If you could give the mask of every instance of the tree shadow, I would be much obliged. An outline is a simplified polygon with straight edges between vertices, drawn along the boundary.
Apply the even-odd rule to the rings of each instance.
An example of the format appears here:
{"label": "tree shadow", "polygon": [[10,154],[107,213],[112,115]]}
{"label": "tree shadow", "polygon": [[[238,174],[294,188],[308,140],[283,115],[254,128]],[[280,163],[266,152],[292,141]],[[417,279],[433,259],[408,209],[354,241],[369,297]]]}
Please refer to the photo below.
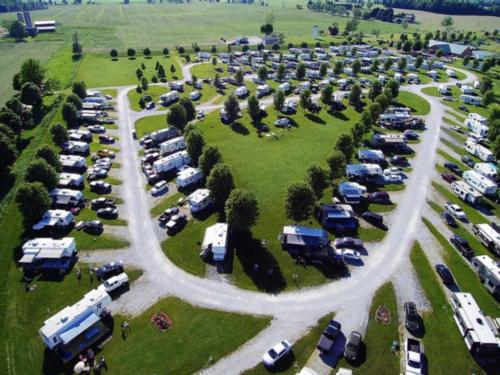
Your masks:
{"label": "tree shadow", "polygon": [[327,113],[334,117],[343,121],[346,121],[350,119],[346,116],[346,115],[341,112],[339,112],[328,110]]}
{"label": "tree shadow", "polygon": [[249,131],[244,125],[239,122],[233,122],[230,126],[233,131],[239,134],[244,135],[249,135],[250,132]]}
{"label": "tree shadow", "polygon": [[14,174],[5,172],[7,173],[4,173],[0,174],[0,201],[7,195],[12,188],[16,180],[16,178]]}
{"label": "tree shadow", "polygon": [[119,61],[119,59],[117,58],[111,58],[111,61],[116,62],[114,61]]}
{"label": "tree shadow", "polygon": [[254,238],[250,232],[246,233],[240,233],[232,235],[232,243],[234,244],[235,254],[239,259],[243,267],[244,272],[250,277],[258,289],[270,293],[277,293],[283,290],[286,286],[286,281],[280,269],[279,264],[276,259],[267,248],[264,241]]}
{"label": "tree shadow", "polygon": [[306,115],[305,113],[305,117],[311,121],[318,124],[322,124],[322,125],[326,124],[326,122],[318,116],[315,115],[310,113],[307,113]]}

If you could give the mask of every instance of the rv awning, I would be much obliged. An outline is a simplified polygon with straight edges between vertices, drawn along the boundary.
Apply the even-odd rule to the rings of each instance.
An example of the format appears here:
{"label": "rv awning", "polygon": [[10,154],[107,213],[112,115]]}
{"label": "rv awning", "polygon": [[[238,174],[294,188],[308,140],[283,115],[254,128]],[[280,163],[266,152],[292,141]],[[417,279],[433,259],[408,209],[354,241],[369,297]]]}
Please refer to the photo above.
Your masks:
{"label": "rv awning", "polygon": [[37,255],[38,258],[45,259],[60,259],[64,255],[65,249],[63,248],[59,248],[61,249],[41,249]]}
{"label": "rv awning", "polygon": [[35,254],[25,254],[19,261],[18,263],[23,264],[31,264],[33,261],[35,257]]}
{"label": "rv awning", "polygon": [[100,320],[99,316],[98,316],[92,312],[86,318],[77,320],[72,324],[66,328],[64,332],[59,335],[63,343],[63,344],[67,344],[72,340],[79,335],[84,331]]}
{"label": "rv awning", "polygon": [[45,228],[43,227],[51,226],[55,226],[58,221],[58,218],[46,218],[44,219],[43,219],[39,222],[33,226],[34,231],[35,230],[39,230]]}

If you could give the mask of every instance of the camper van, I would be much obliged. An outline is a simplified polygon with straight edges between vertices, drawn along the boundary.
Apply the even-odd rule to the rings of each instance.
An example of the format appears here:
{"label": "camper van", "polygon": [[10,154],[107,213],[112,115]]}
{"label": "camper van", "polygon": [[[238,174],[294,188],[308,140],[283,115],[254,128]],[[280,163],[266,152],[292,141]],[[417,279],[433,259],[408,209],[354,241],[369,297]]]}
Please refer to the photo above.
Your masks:
{"label": "camper van", "polygon": [[476,163],[474,166],[474,170],[492,181],[497,181],[498,176],[497,169],[495,165],[491,163]]}
{"label": "camper van", "polygon": [[190,209],[192,213],[195,213],[201,211],[211,205],[212,201],[210,194],[210,189],[198,189],[187,197],[187,201]]}
{"label": "camper van", "polygon": [[480,279],[484,284],[487,290],[493,294],[500,295],[500,268],[496,262],[490,257],[486,255],[480,255],[472,258],[471,264],[474,269],[477,273]]}
{"label": "camper van", "polygon": [[489,224],[484,223],[482,224],[476,224],[472,226],[472,232],[485,247],[490,251],[500,257],[500,235],[496,229]]}
{"label": "camper van", "polygon": [[164,142],[160,144],[160,152],[161,156],[169,154],[182,150],[186,148],[186,144],[183,136],[173,138]]}
{"label": "camper van", "polygon": [[474,105],[480,105],[481,103],[481,98],[477,96],[467,95],[466,96],[465,94],[460,96],[460,101],[461,99],[464,103]]}
{"label": "camper van", "polygon": [[470,204],[475,205],[480,203],[482,199],[482,195],[477,191],[470,186],[464,181],[456,181],[451,184],[451,188],[454,194],[458,196],[462,200]]}
{"label": "camper van", "polygon": [[157,173],[165,173],[181,167],[190,163],[191,159],[186,150],[180,151],[170,155],[161,158],[153,163],[153,167]]}
{"label": "camper van", "polygon": [[463,173],[463,180],[480,193],[484,195],[488,195],[492,196],[496,194],[497,188],[497,184],[493,182],[484,176],[473,170],[468,170]]}
{"label": "camper van", "polygon": [[187,167],[185,168],[181,168],[177,174],[176,184],[178,188],[183,188],[197,183],[203,179],[203,174],[200,168]]}
{"label": "camper van", "polygon": [[174,90],[160,96],[160,103],[164,106],[168,106],[173,103],[179,100],[180,99],[180,95],[179,92]]}
{"label": "camper van", "polygon": [[467,140],[465,144],[465,150],[471,154],[486,162],[490,162],[494,160],[494,156],[492,152],[483,146],[477,143]]}
{"label": "camper van", "polygon": [[201,249],[203,253],[207,252],[211,253],[214,261],[223,261],[227,253],[228,235],[228,224],[224,223],[216,223],[205,230],[204,238],[202,244]]}
{"label": "camper van", "polygon": [[474,355],[495,357],[498,354],[500,342],[493,329],[489,324],[486,317],[483,313],[470,293],[455,292],[451,294],[451,300],[454,313],[454,319],[469,351]]}

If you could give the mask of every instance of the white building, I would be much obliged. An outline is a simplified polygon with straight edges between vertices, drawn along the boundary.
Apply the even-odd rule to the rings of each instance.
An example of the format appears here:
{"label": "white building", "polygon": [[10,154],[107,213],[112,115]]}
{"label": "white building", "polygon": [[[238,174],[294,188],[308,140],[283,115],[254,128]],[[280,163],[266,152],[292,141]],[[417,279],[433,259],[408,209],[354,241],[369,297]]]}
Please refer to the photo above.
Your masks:
{"label": "white building", "polygon": [[227,253],[228,235],[228,224],[224,223],[216,223],[205,230],[204,238],[201,247],[202,251],[211,251],[214,261],[223,261]]}
{"label": "white building", "polygon": [[210,189],[198,189],[187,197],[187,201],[190,209],[192,213],[198,212],[208,207],[212,203],[212,199],[210,195]]}
{"label": "white building", "polygon": [[487,290],[494,294],[500,294],[500,268],[494,260],[490,257],[486,255],[480,255],[472,258],[471,264],[475,271],[477,272],[480,279],[484,284]]}
{"label": "white building", "polygon": [[160,153],[161,155],[165,155],[173,153],[182,150],[186,148],[185,138],[182,136],[179,137],[173,138],[161,143],[160,146]]}
{"label": "white building", "polygon": [[176,183],[179,188],[183,188],[193,184],[197,183],[203,179],[203,174],[200,168],[187,167],[180,170],[177,174]]}
{"label": "white building", "polygon": [[161,158],[153,163],[153,167],[157,173],[165,173],[177,169],[190,163],[191,159],[186,150],[180,151],[170,155]]}
{"label": "white building", "polygon": [[484,176],[477,172],[473,170],[468,170],[463,173],[463,180],[480,193],[484,195],[489,195],[494,196],[497,190],[497,184],[493,182]]}
{"label": "white building", "polygon": [[33,230],[41,230],[45,228],[58,229],[68,228],[73,223],[74,219],[73,214],[69,211],[57,209],[55,210],[50,210],[46,211],[41,220],[33,226]]}

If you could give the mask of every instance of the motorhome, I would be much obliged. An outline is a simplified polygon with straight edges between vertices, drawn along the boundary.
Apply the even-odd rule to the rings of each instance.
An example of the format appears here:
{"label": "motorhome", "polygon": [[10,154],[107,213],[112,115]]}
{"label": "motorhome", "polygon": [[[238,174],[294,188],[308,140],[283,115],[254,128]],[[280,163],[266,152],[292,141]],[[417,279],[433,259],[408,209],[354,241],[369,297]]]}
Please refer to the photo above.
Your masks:
{"label": "motorhome", "polygon": [[203,179],[203,174],[200,168],[187,167],[179,170],[177,174],[176,183],[178,188],[183,188],[197,183]]}
{"label": "motorhome", "polygon": [[382,176],[383,172],[382,168],[377,164],[348,164],[346,167],[346,174],[348,178],[357,177],[365,177]]}
{"label": "motorhome", "polygon": [[245,86],[239,86],[235,91],[235,95],[239,98],[243,98],[247,96],[249,93],[249,91],[247,87]]}
{"label": "motorhome", "polygon": [[448,95],[450,94],[450,90],[448,86],[444,85],[440,85],[438,88],[438,90],[439,94],[444,95]]}
{"label": "motorhome", "polygon": [[488,291],[493,294],[500,295],[500,268],[498,264],[489,256],[485,255],[481,255],[472,258],[471,264]]}
{"label": "motorhome", "polygon": [[212,199],[210,195],[210,189],[198,189],[192,193],[187,197],[187,201],[190,209],[192,213],[195,213],[201,211],[206,208],[212,204]]}
{"label": "motorhome", "polygon": [[497,190],[497,184],[487,178],[474,170],[468,170],[463,173],[463,180],[480,193],[484,195],[494,196]]}
{"label": "motorhome", "polygon": [[366,163],[379,163],[384,161],[385,157],[384,153],[380,150],[364,149],[360,149],[358,152],[358,158],[361,162]]}
{"label": "motorhome", "polygon": [[319,259],[325,257],[334,256],[334,252],[333,252],[329,242],[328,234],[324,229],[297,225],[289,225],[283,227],[283,230],[279,237],[282,249],[287,251],[292,255],[305,257],[311,259]]}
{"label": "motorhome", "polygon": [[77,154],[82,155],[86,155],[90,152],[90,147],[88,143],[84,142],[74,141],[69,141],[62,144],[62,148],[63,152],[73,155]]}
{"label": "motorhome", "polygon": [[474,134],[480,137],[485,138],[488,136],[488,126],[485,125],[475,120],[471,119],[465,119],[464,123],[468,130],[472,132]]}
{"label": "motorhome", "polygon": [[65,229],[70,227],[74,222],[74,218],[73,214],[69,211],[58,209],[53,210],[49,210],[45,212],[41,220],[31,228],[36,231],[41,230],[46,228],[53,229]]}
{"label": "motorhome", "polygon": [[164,106],[168,106],[173,103],[177,102],[180,98],[180,96],[179,92],[174,90],[160,96],[160,103]]}
{"label": "motorhome", "polygon": [[325,228],[340,231],[353,231],[357,229],[359,225],[358,221],[354,214],[352,207],[348,204],[325,204],[320,207],[318,211],[318,220]]}
{"label": "motorhome", "polygon": [[495,357],[499,353],[500,342],[493,328],[491,327],[487,318],[483,313],[470,293],[455,292],[451,294],[451,300],[454,313],[454,319],[469,351],[474,355]]}
{"label": "motorhome", "polygon": [[36,238],[28,240],[22,247],[22,256],[18,263],[26,270],[58,270],[63,272],[69,270],[76,260],[76,256],[77,252],[75,239],[71,237],[65,237],[60,239],[46,238]]}
{"label": "motorhome", "polygon": [[49,193],[53,201],[54,206],[59,207],[63,206],[64,207],[76,207],[81,205],[84,200],[84,196],[82,192],[78,190],[55,188]]}
{"label": "motorhome", "polygon": [[467,104],[478,105],[482,104],[481,103],[481,98],[477,96],[467,95],[466,96],[465,94],[460,96],[460,100]]}
{"label": "motorhome", "polygon": [[39,332],[43,342],[50,350],[54,350],[59,356],[63,362],[67,362],[85,350],[110,331],[108,327],[102,323],[102,318],[110,313],[107,307],[113,302],[108,293],[102,289],[97,288],[85,294],[83,298],[72,306],[68,306],[63,309],[45,321]]}
{"label": "motorhome", "polygon": [[500,235],[498,231],[494,227],[486,223],[481,224],[476,224],[472,226],[472,232],[485,247],[490,251],[496,255],[500,257]]}
{"label": "motorhome", "polygon": [[181,81],[172,81],[168,83],[168,85],[170,89],[178,92],[182,92],[184,88],[183,87],[183,82]]}
{"label": "motorhome", "polygon": [[163,157],[163,155],[171,154],[178,151],[182,150],[186,148],[185,138],[182,136],[174,138],[173,138],[161,143],[160,146],[160,153]]}
{"label": "motorhome", "polygon": [[205,229],[205,232],[201,248],[202,252],[207,252],[211,253],[214,261],[223,261],[225,258],[227,253],[228,239],[228,223],[217,223]]}
{"label": "motorhome", "polygon": [[371,144],[375,147],[387,148],[391,148],[400,147],[406,145],[406,139],[404,135],[398,134],[374,134],[371,140]]}
{"label": "motorhome", "polygon": [[161,158],[153,163],[153,167],[157,173],[165,173],[179,168],[190,163],[191,159],[187,152],[188,151],[183,150],[167,156]]}
{"label": "motorhome", "polygon": [[439,69],[443,69],[444,67],[444,63],[441,61],[436,60],[432,62],[432,68]]}
{"label": "motorhome", "polygon": [[339,195],[343,198],[344,202],[348,204],[360,204],[363,194],[367,193],[367,188],[364,186],[355,182],[344,181],[340,183],[338,187],[338,191]]}
{"label": "motorhome", "polygon": [[465,202],[475,205],[480,203],[482,199],[482,195],[465,182],[463,181],[456,181],[451,184],[451,188],[454,194],[456,195]]}
{"label": "motorhome", "polygon": [[400,82],[401,82],[403,77],[402,77],[401,73],[397,72],[394,75],[394,80],[399,83]]}
{"label": "motorhome", "polygon": [[92,140],[92,134],[89,130],[79,129],[69,129],[68,132],[69,140],[72,141],[87,142],[91,142]]}
{"label": "motorhome", "polygon": [[494,156],[492,152],[490,150],[479,144],[471,141],[466,141],[465,146],[465,150],[471,154],[486,162],[491,162],[494,160]]}
{"label": "motorhome", "polygon": [[271,91],[271,89],[269,85],[265,84],[266,85],[261,85],[257,86],[257,90],[256,93],[257,97],[261,97],[266,95],[270,93]]}
{"label": "motorhome", "polygon": [[60,155],[59,158],[60,161],[64,170],[68,171],[77,170],[82,170],[86,168],[86,160],[84,157],[75,155]]}
{"label": "motorhome", "polygon": [[451,69],[446,69],[446,71],[445,71],[448,76],[448,77],[452,78],[456,78],[457,76],[456,71],[455,71]]}
{"label": "motorhome", "polygon": [[498,177],[498,174],[497,169],[495,165],[491,163],[476,163],[474,166],[474,170],[492,181],[496,182]]}
{"label": "motorhome", "polygon": [[152,140],[158,144],[159,144],[173,138],[180,136],[180,133],[178,129],[174,127],[168,127],[170,128],[166,128],[158,130],[152,132],[149,136]]}
{"label": "motorhome", "polygon": [[72,188],[81,189],[84,185],[84,178],[82,175],[74,173],[60,173],[58,179],[58,186],[61,188]]}

